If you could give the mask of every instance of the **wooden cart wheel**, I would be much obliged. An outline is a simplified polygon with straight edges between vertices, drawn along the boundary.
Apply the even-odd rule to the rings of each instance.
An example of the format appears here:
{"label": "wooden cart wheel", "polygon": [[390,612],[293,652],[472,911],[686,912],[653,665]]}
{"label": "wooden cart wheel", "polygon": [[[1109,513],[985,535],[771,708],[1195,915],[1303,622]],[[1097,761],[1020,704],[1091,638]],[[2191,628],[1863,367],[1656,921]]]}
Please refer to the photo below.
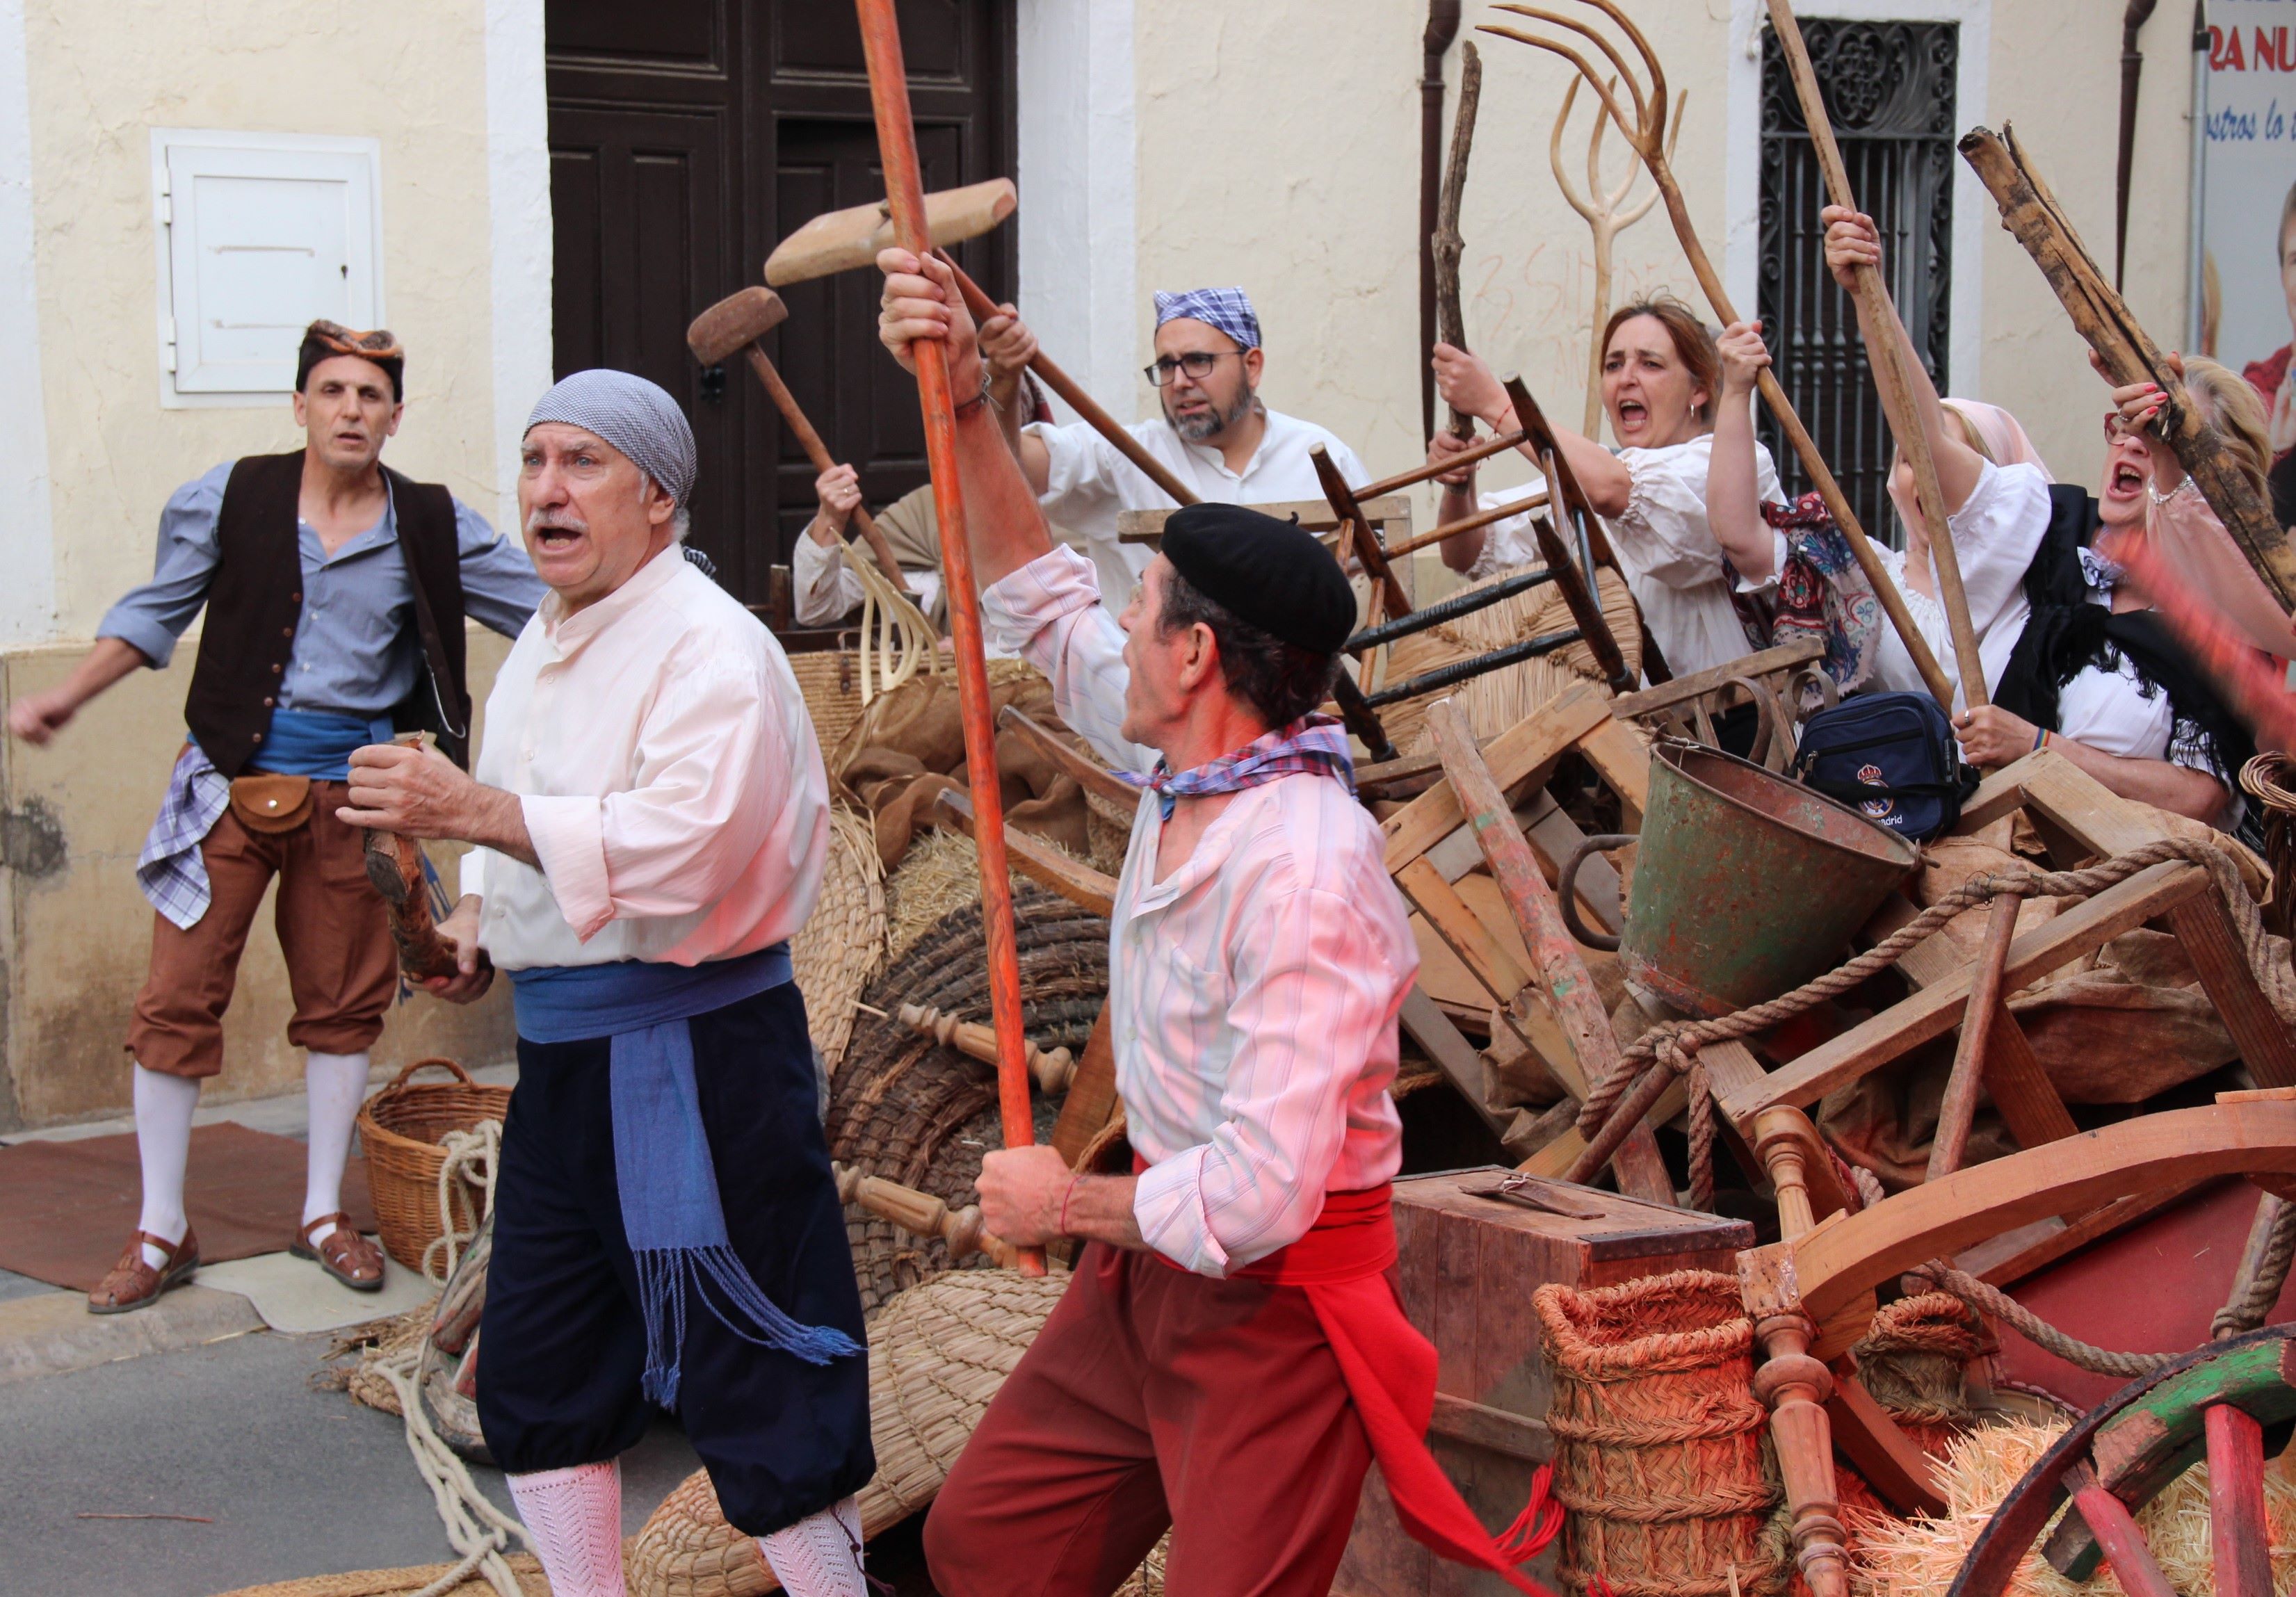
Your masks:
{"label": "wooden cart wheel", "polygon": [[2272,1597],[2263,1490],[2267,1430],[2283,1444],[2296,1416],[2296,1324],[2283,1324],[2209,1346],[2129,1384],[2064,1435],[2017,1483],[1972,1548],[1948,1597],[1999,1597],[2054,1513],[2070,1496],[2074,1506],[2047,1541],[2044,1554],[2054,1567],[2074,1580],[2087,1580],[2102,1555],[2129,1597],[2174,1597],[2132,1516],[2196,1462],[2209,1462],[2213,1568],[2217,1597]]}

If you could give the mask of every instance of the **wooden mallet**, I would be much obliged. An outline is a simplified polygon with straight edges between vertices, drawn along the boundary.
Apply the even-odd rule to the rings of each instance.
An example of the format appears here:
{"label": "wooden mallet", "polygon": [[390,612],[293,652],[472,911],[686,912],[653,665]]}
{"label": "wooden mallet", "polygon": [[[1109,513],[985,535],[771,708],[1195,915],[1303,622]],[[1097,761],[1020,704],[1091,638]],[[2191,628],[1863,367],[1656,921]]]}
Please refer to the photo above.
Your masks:
{"label": "wooden mallet", "polygon": [[[788,316],[786,305],[771,289],[752,286],[740,291],[706,309],[689,325],[688,348],[703,367],[717,365],[742,351],[817,472],[825,472],[837,464],[764,349],[762,337]],[[852,514],[879,567],[898,591],[906,591],[904,577],[890,546],[865,506],[857,506]]]}
{"label": "wooden mallet", "polygon": [[[767,284],[780,287],[865,266],[895,238],[887,201],[823,214],[806,223],[775,249],[764,266]],[[977,324],[999,313],[995,302],[945,253],[949,247],[988,232],[1005,220],[1017,206],[1016,192],[1010,180],[1001,178],[924,195],[925,231],[931,246],[950,267]],[[1180,506],[1194,504],[1198,498],[1041,349],[1029,369],[1087,423]]]}
{"label": "wooden mallet", "polygon": [[[938,341],[921,340],[913,347],[942,554],[950,635],[958,681],[964,740],[979,822],[975,834],[982,891],[982,910],[1002,1131],[1008,1150],[1033,1143],[1033,1123],[1012,893],[996,753],[996,734],[956,448],[956,419],[946,347]],[[921,258],[932,248],[894,0],[856,0],[886,184],[893,244]],[[1023,1274],[1041,1276],[1046,1269],[1042,1248],[1022,1249],[1016,1263]]]}

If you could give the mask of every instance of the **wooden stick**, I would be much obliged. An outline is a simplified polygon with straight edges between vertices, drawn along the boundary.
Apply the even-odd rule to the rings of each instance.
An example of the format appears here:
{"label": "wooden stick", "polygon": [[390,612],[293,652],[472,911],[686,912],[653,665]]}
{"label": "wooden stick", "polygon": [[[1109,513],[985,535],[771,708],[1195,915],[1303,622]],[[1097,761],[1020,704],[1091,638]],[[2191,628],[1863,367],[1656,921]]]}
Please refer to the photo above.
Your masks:
{"label": "wooden stick", "polygon": [[[758,341],[752,340],[744,351],[752,368],[817,472],[827,472],[836,463]],[[890,544],[865,505],[856,507],[852,517],[870,547],[876,563],[899,592],[907,592],[906,579]]]}
{"label": "wooden stick", "polygon": [[2200,416],[2181,380],[2103,275],[2006,126],[2000,135],[1979,127],[1959,140],[1958,149],[1997,201],[2005,227],[2031,255],[2083,338],[2092,347],[2116,387],[2148,381],[2158,384],[2168,400],[2152,425],[2174,450],[2281,609],[2296,610],[2296,555],[2267,504],[2232,461],[2220,435]]}
{"label": "wooden stick", "polygon": [[[1015,831],[1005,834],[1005,851],[1010,867],[1092,913],[1105,917],[1111,913],[1117,881],[1026,832]],[[935,821],[943,819],[980,844],[984,830],[970,796],[961,790],[946,789],[934,798]]]}
{"label": "wooden stick", "polygon": [[[1184,485],[1126,429],[1115,421],[1087,392],[1040,349],[1029,368],[1161,491],[1183,507],[1199,503],[1200,497]],[[997,306],[945,252],[940,258],[947,264],[977,324],[999,313]]]}
{"label": "wooden stick", "polygon": [[2261,1427],[2255,1419],[2231,1403],[2218,1403],[2205,1409],[2203,1418],[2208,1463],[2215,1597],[2273,1597],[2273,1583],[2264,1488],[2265,1457]]}
{"label": "wooden stick", "polygon": [[[1964,704],[1972,709],[1988,701],[1981,661],[1932,451],[1906,367],[1899,320],[1887,287],[1877,267],[1861,265],[1856,271],[1856,297],[1862,317],[1872,331],[1879,361],[1874,374],[1888,424],[1909,466],[1954,644]],[[1767,0],[1773,28],[1797,93],[1830,198],[1833,205],[1854,211],[1857,209],[1816,78],[1789,0]]]}
{"label": "wooden stick", "polygon": [[[1588,223],[1593,237],[1593,290],[1589,366],[1581,432],[1595,438],[1602,417],[1603,328],[1607,321],[1617,235],[1643,219],[1657,200],[1655,190],[1626,210],[1620,209],[1632,191],[1637,169],[1631,165],[1622,184],[1607,191],[1601,176],[1601,154],[1605,128],[1612,119],[1604,104],[1597,102],[1587,149],[1587,191],[1582,199],[1563,169],[1561,143],[1572,110],[1579,80],[1570,78],[1549,143],[1550,165],[1565,201]],[[1678,143],[1686,90],[1678,94],[1666,153],[1670,160]]]}
{"label": "wooden stick", "polygon": [[[943,1013],[938,1007],[905,1003],[898,1006],[898,1018],[900,1023],[943,1045],[951,1047],[972,1059],[993,1065],[996,1062],[996,1042],[993,1028]],[[1027,1068],[1038,1086],[1048,1094],[1066,1089],[1075,1070],[1074,1058],[1067,1047],[1043,1049],[1031,1040],[1027,1046]]]}
{"label": "wooden stick", "polygon": [[1485,509],[1450,523],[1442,525],[1398,545],[1384,546],[1383,553],[1390,562],[1456,536],[1514,516],[1531,512],[1549,505],[1551,496],[1540,491],[1515,502]]}
{"label": "wooden stick", "polygon": [[[1477,745],[1466,717],[1455,700],[1442,699],[1430,707],[1426,720],[1455,793],[1523,938],[1536,973],[1585,1077],[1593,1084],[1606,1081],[1621,1065],[1619,1046],[1591,977],[1564,922],[1553,889],[1549,888],[1502,791]],[[1599,1171],[1638,1117],[1595,1159],[1591,1149],[1569,1178],[1582,1183]]]}
{"label": "wooden stick", "polygon": [[1097,766],[1015,705],[1008,704],[999,713],[998,726],[1012,731],[1063,773],[1076,779],[1081,787],[1111,803],[1136,808],[1142,790]]}
{"label": "wooden stick", "polygon": [[[1602,610],[1592,569],[1582,572],[1576,559],[1543,518],[1534,518],[1532,525],[1539,547],[1577,626],[1589,644],[1598,667],[1614,693],[1632,690],[1635,678]],[[1519,425],[1535,440],[1545,435],[1541,455],[1552,494],[1560,494],[1559,504],[1564,512],[1591,518],[1584,495],[1528,387],[1519,375],[1507,380],[1505,387]]]}
{"label": "wooden stick", "polygon": [[953,1259],[980,1252],[1003,1267],[1024,1267],[1020,1252],[984,1228],[980,1208],[970,1205],[954,1211],[939,1197],[841,1165],[832,1165],[832,1175],[841,1204],[855,1206],[919,1236],[944,1241]]}
{"label": "wooden stick", "polygon": [[2086,1520],[2123,1592],[2133,1597],[2177,1597],[2176,1591],[2151,1554],[2143,1534],[2125,1503],[2101,1483],[2090,1464],[2085,1462],[2070,1466],[2062,1479],[2081,1518]]}
{"label": "wooden stick", "polygon": [[[1458,224],[1478,109],[1481,79],[1481,65],[1477,47],[1470,41],[1463,45],[1459,98],[1439,203],[1438,225],[1431,244],[1433,258],[1439,335],[1443,341],[1463,350],[1467,348],[1460,296],[1459,269],[1464,246]],[[1450,431],[1461,441],[1472,438],[1475,430],[1474,418],[1453,407],[1450,414]]]}
{"label": "wooden stick", "polygon": [[1390,617],[1410,615],[1413,608],[1393,571],[1364,512],[1358,496],[1349,486],[1322,444],[1311,448],[1311,459],[1327,499],[1341,520],[1341,540],[1338,553],[1343,562],[1350,550],[1359,558],[1367,575],[1380,586]]}
{"label": "wooden stick", "polygon": [[1369,502],[1440,475],[1478,463],[1522,445],[1527,436],[1518,428],[1498,435],[1472,448],[1438,462],[1426,463],[1352,491],[1360,502]]}
{"label": "wooden stick", "polygon": [[[1717,317],[1726,324],[1741,320],[1697,234],[1663,147],[1667,89],[1654,51],[1613,0],[1586,0],[1622,28],[1643,56],[1654,85],[1648,101],[1629,73],[1626,84],[1637,114],[1629,121],[1584,54],[1561,42],[1497,25],[1483,24],[1477,30],[1511,38],[1564,57],[1579,71],[1620,125],[1652,177],[1692,270]],[[1955,690],[1922,635],[1906,603],[1815,443],[1773,373],[1765,368],[1758,376],[1758,390],[1793,448],[1851,549],[1929,691],[1942,706],[1951,707]],[[1581,24],[1528,7],[1504,4],[1500,8],[1553,20],[1591,37],[1623,74],[1627,68],[1614,47]]]}
{"label": "wooden stick", "polygon": [[[931,340],[913,344],[935,504],[968,769],[979,792],[977,841],[992,1016],[998,1040],[997,1080],[1003,1134],[1007,1148],[1027,1147],[1033,1142],[1033,1115],[1025,1059],[1017,948],[1001,795],[996,776],[993,715],[956,448],[955,405],[945,345]],[[896,245],[922,258],[931,248],[895,0],[855,0],[871,84],[872,98]],[[1042,1249],[1029,1249],[1019,1256],[1022,1273],[1042,1276],[1046,1268]]]}
{"label": "wooden stick", "polygon": [[1941,1106],[1925,1178],[1935,1181],[1960,1168],[1986,1067],[1988,1041],[2001,1013],[2002,979],[2021,902],[2018,897],[2005,894],[1993,899],[1962,1026],[1955,1060]]}

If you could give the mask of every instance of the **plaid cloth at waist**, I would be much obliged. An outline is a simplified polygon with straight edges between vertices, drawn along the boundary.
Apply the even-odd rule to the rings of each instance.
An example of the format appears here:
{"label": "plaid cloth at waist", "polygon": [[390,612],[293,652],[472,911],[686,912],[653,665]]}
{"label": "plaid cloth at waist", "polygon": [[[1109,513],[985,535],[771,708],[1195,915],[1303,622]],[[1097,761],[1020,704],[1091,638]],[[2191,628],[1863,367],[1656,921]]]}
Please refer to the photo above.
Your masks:
{"label": "plaid cloth at waist", "polygon": [[211,886],[200,846],[229,805],[230,784],[195,741],[187,742],[173,769],[157,815],[135,865],[138,885],[157,912],[182,930],[188,930],[201,920],[211,904]]}

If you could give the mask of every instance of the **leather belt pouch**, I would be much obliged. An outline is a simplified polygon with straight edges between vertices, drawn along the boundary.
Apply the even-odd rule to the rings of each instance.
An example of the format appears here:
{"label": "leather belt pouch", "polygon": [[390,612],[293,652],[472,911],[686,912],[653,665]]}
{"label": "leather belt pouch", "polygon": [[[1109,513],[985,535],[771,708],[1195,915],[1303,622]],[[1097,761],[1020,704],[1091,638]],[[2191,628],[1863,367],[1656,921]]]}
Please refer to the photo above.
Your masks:
{"label": "leather belt pouch", "polygon": [[230,785],[230,806],[234,815],[249,831],[273,835],[295,830],[308,822],[314,808],[310,777],[294,774],[266,773],[234,777]]}

